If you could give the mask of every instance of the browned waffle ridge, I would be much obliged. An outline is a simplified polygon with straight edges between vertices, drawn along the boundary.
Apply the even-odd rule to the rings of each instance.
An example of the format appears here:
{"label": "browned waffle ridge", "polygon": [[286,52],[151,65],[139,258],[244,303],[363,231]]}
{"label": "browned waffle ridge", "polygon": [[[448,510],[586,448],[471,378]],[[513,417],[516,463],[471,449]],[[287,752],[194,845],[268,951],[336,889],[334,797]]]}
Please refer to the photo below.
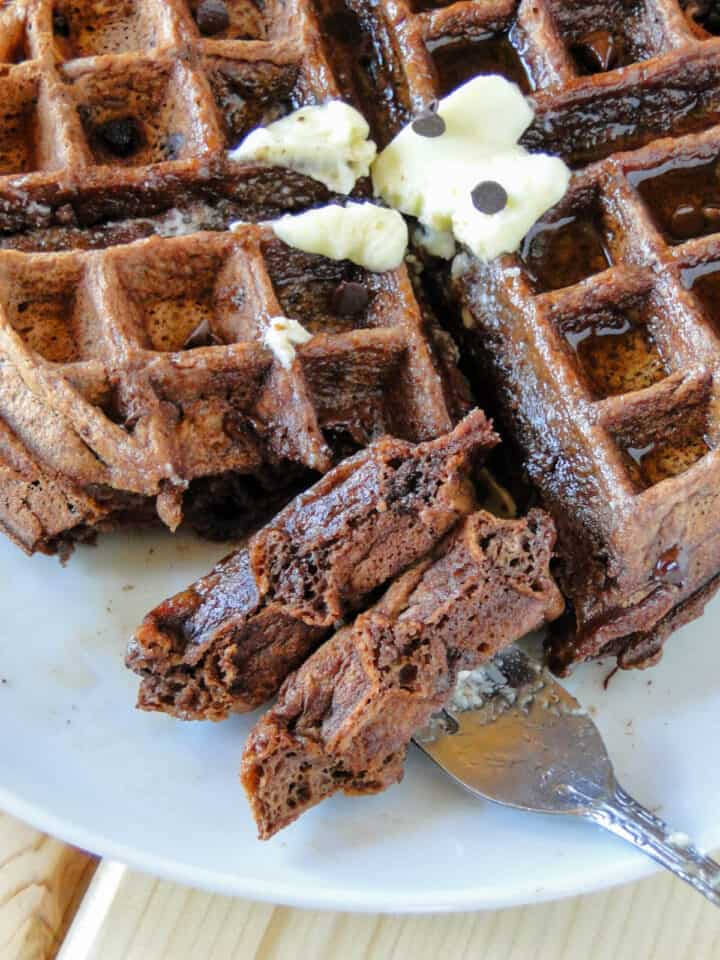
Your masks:
{"label": "browned waffle ridge", "polygon": [[396,581],[376,605],[334,635],[287,680],[276,703],[258,722],[247,740],[241,775],[261,837],[265,840],[316,803],[338,791],[360,794],[376,793],[401,779],[409,740],[450,697],[459,671],[474,669],[507,644],[560,615],[564,602],[548,570],[554,542],[553,522],[541,511],[532,511],[526,519],[504,521],[480,511],[460,523],[429,558],[422,560]]}
{"label": "browned waffle ridge", "polygon": [[130,642],[127,664],[142,676],[138,702],[143,709],[163,711],[185,719],[224,719],[230,712],[252,710],[272,697],[290,672],[296,668],[348,613],[359,609],[366,597],[430,550],[460,518],[474,510],[473,468],[498,441],[483,413],[474,411],[448,435],[417,445],[386,437],[336,467],[305,493],[300,495],[253,537],[248,546],[224,559],[211,573],[149,613]]}

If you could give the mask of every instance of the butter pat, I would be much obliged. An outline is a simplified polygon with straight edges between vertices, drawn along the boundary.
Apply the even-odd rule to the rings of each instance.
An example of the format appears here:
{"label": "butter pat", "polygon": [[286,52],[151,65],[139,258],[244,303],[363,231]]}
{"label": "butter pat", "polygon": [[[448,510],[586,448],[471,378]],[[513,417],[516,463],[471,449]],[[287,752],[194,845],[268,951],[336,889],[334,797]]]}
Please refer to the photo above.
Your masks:
{"label": "butter pat", "polygon": [[311,210],[298,215],[287,215],[273,222],[272,226],[276,235],[287,244],[305,252],[322,255],[334,260],[348,260],[369,270],[379,272],[395,269],[402,263],[408,242],[407,226],[399,213],[368,202],[350,203],[345,206],[331,205]]}
{"label": "butter pat", "polygon": [[[571,173],[561,159],[543,154],[530,154],[516,142],[534,119],[532,109],[518,88],[499,76],[484,76],[473,79],[439,102],[438,112],[445,123],[445,133],[436,137],[422,137],[409,126],[403,129],[373,163],[372,174],[375,193],[393,207],[418,219],[424,230],[419,239],[435,254],[450,258],[454,252],[448,233],[485,261],[516,250],[532,225],[566,193]],[[508,197],[505,207],[497,213],[483,213],[472,203],[473,188],[488,181],[502,185]]]}
{"label": "butter pat", "polygon": [[263,335],[263,344],[272,351],[276,358],[285,369],[289,369],[296,357],[295,345],[302,344],[312,339],[312,335],[295,319],[284,317],[272,317]]}
{"label": "butter pat", "polygon": [[229,156],[234,161],[260,161],[293,169],[322,183],[334,191],[347,194],[352,190],[358,178],[368,175],[370,167],[376,155],[376,144],[368,138],[370,132],[367,122],[357,110],[342,101],[336,100],[320,105],[303,107],[265,127],[255,128]]}

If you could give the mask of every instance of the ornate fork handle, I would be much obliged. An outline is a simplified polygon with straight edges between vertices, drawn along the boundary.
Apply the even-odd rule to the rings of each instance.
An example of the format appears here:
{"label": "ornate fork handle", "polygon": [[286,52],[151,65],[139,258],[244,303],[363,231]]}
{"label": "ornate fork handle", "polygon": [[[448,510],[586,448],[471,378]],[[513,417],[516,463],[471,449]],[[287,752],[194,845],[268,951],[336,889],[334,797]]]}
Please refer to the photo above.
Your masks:
{"label": "ornate fork handle", "polygon": [[592,800],[578,812],[615,835],[631,843],[675,874],[702,894],[715,905],[720,907],[720,864],[698,850],[686,835],[675,832],[667,824],[636,801],[616,783],[613,792]]}

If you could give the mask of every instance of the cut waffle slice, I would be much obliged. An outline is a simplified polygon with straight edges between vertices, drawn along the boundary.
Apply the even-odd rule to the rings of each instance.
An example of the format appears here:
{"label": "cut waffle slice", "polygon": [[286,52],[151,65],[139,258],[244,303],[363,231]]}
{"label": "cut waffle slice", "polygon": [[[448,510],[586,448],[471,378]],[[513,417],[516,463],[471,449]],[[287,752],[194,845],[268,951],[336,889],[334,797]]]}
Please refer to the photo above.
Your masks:
{"label": "cut waffle slice", "polygon": [[634,153],[620,154],[579,174],[566,198],[528,237],[520,254],[485,266],[468,260],[455,285],[462,302],[463,339],[492,380],[503,419],[521,449],[526,469],[557,521],[561,551],[559,577],[574,606],[575,623],[552,640],[551,659],[560,672],[574,662],[604,653],[616,654],[622,667],[654,663],[671,628],[698,613],[717,585],[720,568],[720,530],[714,520],[720,501],[717,374],[720,368],[719,305],[720,238],[714,234],[713,203],[720,202],[717,174],[720,140],[715,131],[659,142]]}
{"label": "cut waffle slice", "polygon": [[335,634],[286,681],[275,704],[252,729],[243,754],[242,779],[262,839],[267,839],[315,804],[337,792],[368,794],[379,792],[401,779],[409,739],[450,699],[460,670],[473,670],[514,640],[560,615],[564,602],[548,570],[554,542],[553,522],[541,511],[534,511],[524,520],[501,520],[481,511],[466,519],[427,557],[395,581],[377,604]]}
{"label": "cut waffle slice", "polygon": [[475,508],[471,476],[473,467],[498,440],[483,414],[475,410],[451,434],[417,445],[385,437],[341,464],[296,499],[252,538],[247,547],[226,558],[207,576],[150,612],[130,643],[127,662],[142,678],[138,702],[143,709],[163,711],[185,719],[223,719],[231,711],[249,711],[273,697],[284,680],[350,611],[357,610],[372,592],[430,550],[458,520]]}
{"label": "cut waffle slice", "polygon": [[[235,233],[203,233],[172,239],[154,238],[101,251],[48,254],[0,253],[0,350],[2,354],[0,418],[39,471],[66,481],[89,501],[89,511],[79,524],[84,534],[92,514],[125,513],[129,497],[143,516],[156,514],[174,529],[198,490],[212,508],[207,484],[223,478],[266,481],[269,473],[326,472],[337,458],[387,433],[416,442],[445,433],[462,414],[465,402],[447,343],[417,307],[405,269],[375,275],[349,264],[290,251],[265,227],[248,225]],[[305,323],[313,336],[287,369],[262,342],[269,320],[286,315]],[[12,534],[25,549],[53,549],[63,532],[51,507],[26,524],[16,523]],[[350,281],[363,286],[368,304],[351,315],[339,315],[335,306],[337,288]],[[233,518],[239,524],[253,519],[246,515]]]}

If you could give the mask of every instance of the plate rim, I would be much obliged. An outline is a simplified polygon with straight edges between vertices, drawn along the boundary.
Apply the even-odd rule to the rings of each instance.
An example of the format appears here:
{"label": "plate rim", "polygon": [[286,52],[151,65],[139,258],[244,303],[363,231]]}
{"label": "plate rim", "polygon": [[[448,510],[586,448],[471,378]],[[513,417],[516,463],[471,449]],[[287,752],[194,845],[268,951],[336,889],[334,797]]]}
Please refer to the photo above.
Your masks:
{"label": "plate rim", "polygon": [[0,807],[8,814],[24,821],[40,831],[106,860],[125,864],[131,869],[165,880],[216,894],[295,908],[358,913],[397,914],[437,914],[476,911],[488,911],[545,903],[598,892],[649,877],[659,872],[660,866],[640,853],[619,859],[614,866],[594,869],[576,883],[567,883],[554,876],[540,888],[535,880],[501,886],[470,887],[461,894],[430,890],[419,894],[389,896],[386,890],[374,896],[368,892],[358,894],[314,884],[312,894],[306,894],[295,884],[290,885],[279,879],[270,883],[253,877],[214,871],[142,851],[62,817],[0,785]]}

